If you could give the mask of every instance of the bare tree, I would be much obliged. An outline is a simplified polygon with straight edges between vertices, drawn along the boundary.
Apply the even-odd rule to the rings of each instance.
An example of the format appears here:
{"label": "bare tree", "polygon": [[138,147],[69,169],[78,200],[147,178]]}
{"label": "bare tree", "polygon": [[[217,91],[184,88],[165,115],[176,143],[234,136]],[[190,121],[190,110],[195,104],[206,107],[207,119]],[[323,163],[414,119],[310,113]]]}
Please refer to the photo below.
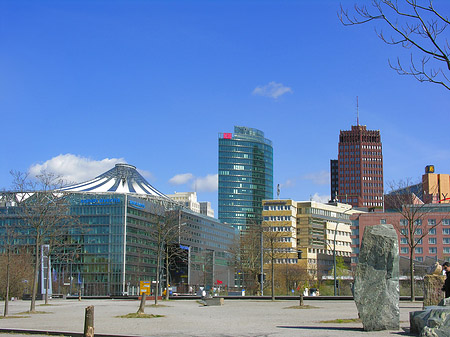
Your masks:
{"label": "bare tree", "polygon": [[395,62],[389,61],[389,66],[399,74],[412,76],[420,82],[429,82],[441,85],[450,91],[450,46],[445,31],[450,22],[448,16],[441,10],[435,8],[432,0],[372,0],[372,6],[371,10],[364,5],[354,5],[354,14],[349,14],[347,10],[340,6],[339,17],[340,21],[346,26],[365,24],[372,21],[383,21],[391,35],[386,37],[382,29],[376,32],[379,38],[388,45],[399,45],[406,49],[411,49],[409,65],[405,66],[398,56]]}
{"label": "bare tree", "polygon": [[[439,204],[425,204],[417,195],[423,192],[417,189],[421,189],[421,185],[414,185],[408,180],[395,183],[387,183],[391,192],[385,196],[385,207],[394,211],[401,215],[401,220],[397,223],[392,223],[402,238],[404,238],[408,246],[409,251],[410,289],[411,301],[415,301],[414,265],[415,248],[419,245],[426,236],[439,225],[448,213],[439,211]],[[436,218],[434,223],[423,224],[423,220],[431,213],[436,214]]]}
{"label": "bare tree", "polygon": [[246,229],[241,231],[240,237],[236,238],[236,242],[231,249],[229,253],[233,260],[230,265],[234,265],[236,270],[241,277],[243,287],[245,287],[246,291],[251,294],[256,294],[258,290],[258,275],[261,271],[261,244],[262,226],[256,223],[253,223],[248,225]]}
{"label": "bare tree", "polygon": [[[6,271],[5,280],[5,295],[4,316],[7,316],[9,313],[10,285],[11,275],[12,259],[12,255],[15,249],[14,240],[17,235],[16,229],[16,225],[13,220],[12,224],[4,218],[6,216],[2,214],[3,229],[1,233],[0,240],[5,259],[4,264],[6,266],[5,271]],[[9,203],[7,199],[7,194],[1,197],[4,204]]]}
{"label": "bare tree", "polygon": [[22,236],[27,237],[32,241],[34,257],[32,291],[30,312],[35,312],[35,304],[37,291],[41,257],[40,250],[43,245],[55,242],[66,237],[68,232],[75,221],[77,217],[70,215],[70,202],[66,193],[58,191],[64,184],[61,178],[51,173],[43,172],[34,178],[34,180],[29,178],[27,174],[12,170],[14,195],[17,206],[17,213],[20,219],[20,224]]}
{"label": "bare tree", "polygon": [[280,291],[288,295],[292,295],[292,290],[296,291],[297,289],[299,292],[301,301],[301,305],[303,305],[303,291],[309,284],[312,279],[308,272],[307,273],[306,263],[300,263],[290,264],[287,263],[283,265],[279,264],[275,266],[275,284],[280,287]]}
{"label": "bare tree", "polygon": [[[28,287],[27,281],[32,279],[33,274],[31,265],[32,257],[23,247],[13,246],[8,253],[7,251],[0,255],[0,265],[6,267],[1,269],[0,270],[0,297],[5,298],[4,316],[9,315],[9,300],[13,297],[17,298],[22,296]],[[9,268],[8,265],[8,259],[9,261]]]}
{"label": "bare tree", "polygon": [[[282,259],[286,257],[284,245],[282,243],[284,240],[286,233],[287,232],[277,231],[277,227],[271,226],[267,226],[263,224],[263,234],[264,238],[263,242],[264,248],[264,261],[269,261],[271,268],[271,298],[273,302],[275,299],[275,266],[277,259]],[[287,237],[290,238],[290,236]]]}
{"label": "bare tree", "polygon": [[[179,244],[180,240],[181,230],[182,225],[180,221],[179,213],[170,207],[177,207],[162,201],[163,202],[154,201],[153,208],[154,214],[157,214],[157,220],[152,233],[155,241],[156,259],[157,264],[156,269],[155,296],[154,304],[158,306],[158,297],[160,290],[161,273],[163,264],[162,262],[163,256],[166,260],[170,258],[170,254],[166,253],[166,249],[175,243]],[[168,279],[168,274],[165,278]]]}
{"label": "bare tree", "polygon": [[186,223],[181,223],[181,211],[177,210],[178,211],[172,210],[166,213],[166,219],[167,235],[165,236],[164,243],[165,248],[164,252],[165,256],[166,282],[166,288],[165,299],[168,300],[169,298],[169,276],[171,267],[177,262],[187,262],[186,250],[180,247],[181,236],[185,239],[191,235],[186,228]]}

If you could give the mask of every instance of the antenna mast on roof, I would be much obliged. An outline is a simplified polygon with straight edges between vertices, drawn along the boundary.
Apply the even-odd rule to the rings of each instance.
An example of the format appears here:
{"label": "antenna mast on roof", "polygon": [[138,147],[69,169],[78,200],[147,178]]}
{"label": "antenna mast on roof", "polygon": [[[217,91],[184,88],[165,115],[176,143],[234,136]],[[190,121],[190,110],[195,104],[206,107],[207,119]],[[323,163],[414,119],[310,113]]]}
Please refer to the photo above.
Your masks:
{"label": "antenna mast on roof", "polygon": [[357,126],[359,126],[359,109],[358,96],[355,98],[357,98],[357,102],[355,103],[357,103],[356,107],[357,111]]}

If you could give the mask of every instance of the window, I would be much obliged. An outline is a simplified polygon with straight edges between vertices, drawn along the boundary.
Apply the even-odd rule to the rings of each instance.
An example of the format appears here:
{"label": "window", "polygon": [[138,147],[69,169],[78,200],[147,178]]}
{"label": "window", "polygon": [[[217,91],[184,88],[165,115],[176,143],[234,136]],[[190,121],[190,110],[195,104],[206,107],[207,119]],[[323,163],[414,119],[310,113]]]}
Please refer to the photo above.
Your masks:
{"label": "window", "polygon": [[408,247],[401,247],[401,252],[400,250],[401,254],[407,254],[409,251]]}
{"label": "window", "polygon": [[450,247],[444,247],[443,250],[444,253],[446,254],[450,254]]}
{"label": "window", "polygon": [[443,228],[443,234],[446,235],[450,235],[450,228]]}
{"label": "window", "polygon": [[423,257],[416,257],[415,260],[421,262],[423,262]]}
{"label": "window", "polygon": [[443,244],[450,244],[450,238],[443,238]]}
{"label": "window", "polygon": [[422,235],[422,229],[420,228],[416,228],[415,233],[415,235]]}
{"label": "window", "polygon": [[430,229],[428,233],[430,234],[428,235],[436,235],[436,230],[437,229],[434,228]]}
{"label": "window", "polygon": [[415,253],[418,254],[422,254],[423,252],[423,248],[421,247],[416,247],[415,249]]}
{"label": "window", "polygon": [[422,224],[422,220],[420,219],[418,219],[414,221],[414,225],[417,226],[421,226]]}
{"label": "window", "polygon": [[442,222],[443,225],[450,225],[450,219],[443,219]]}
{"label": "window", "polygon": [[408,242],[406,238],[401,238],[400,240],[400,244],[408,244]]}
{"label": "window", "polygon": [[380,219],[380,224],[386,224],[386,219]]}
{"label": "window", "polygon": [[437,248],[435,247],[429,247],[429,253],[432,254],[436,254],[437,252]]}
{"label": "window", "polygon": [[428,238],[428,243],[431,244],[436,244],[436,238]]}
{"label": "window", "polygon": [[428,219],[428,225],[433,226],[437,225],[436,224],[436,219]]}
{"label": "window", "polygon": [[407,226],[408,222],[406,219],[401,219],[400,221],[400,225],[403,226]]}

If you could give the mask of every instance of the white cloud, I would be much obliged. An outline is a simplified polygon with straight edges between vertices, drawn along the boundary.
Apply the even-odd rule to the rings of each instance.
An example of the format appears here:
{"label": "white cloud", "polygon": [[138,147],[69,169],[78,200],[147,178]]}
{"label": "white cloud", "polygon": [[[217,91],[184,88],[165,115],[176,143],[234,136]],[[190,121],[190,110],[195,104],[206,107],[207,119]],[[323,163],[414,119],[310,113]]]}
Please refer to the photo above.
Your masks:
{"label": "white cloud", "polygon": [[29,169],[29,173],[31,176],[35,176],[41,173],[41,171],[45,171],[53,173],[60,177],[68,183],[77,183],[87,181],[101,174],[114,167],[118,163],[126,163],[125,159],[121,158],[106,158],[99,161],[71,154],[62,154],[46,161],[42,164],[34,164]]}
{"label": "white cloud", "polygon": [[194,178],[193,174],[189,173],[184,173],[182,174],[178,174],[173,177],[169,180],[169,183],[173,185],[180,185],[185,184]]}
{"label": "white cloud", "polygon": [[253,95],[257,95],[269,97],[276,99],[281,96],[287,93],[293,93],[292,89],[289,87],[283,85],[283,84],[272,81],[273,82],[271,82],[264,86],[259,86],[254,89],[252,93]]}
{"label": "white cloud", "polygon": [[295,186],[295,179],[287,179],[285,182],[280,184],[280,188],[290,188]]}
{"label": "white cloud", "polygon": [[330,195],[320,195],[317,193],[316,193],[311,197],[312,201],[323,203],[328,203],[328,202],[330,199]]}
{"label": "white cloud", "polygon": [[205,177],[200,177],[196,178],[194,182],[192,183],[191,187],[194,191],[201,192],[213,192],[218,190],[218,174],[209,174]]}
{"label": "white cloud", "polygon": [[149,171],[138,169],[137,170],[142,176],[148,180],[155,180],[155,178],[153,174]]}
{"label": "white cloud", "polygon": [[312,181],[314,184],[319,185],[325,185],[330,183],[330,176],[328,171],[321,170],[323,171],[312,173],[310,173],[302,176],[302,179]]}

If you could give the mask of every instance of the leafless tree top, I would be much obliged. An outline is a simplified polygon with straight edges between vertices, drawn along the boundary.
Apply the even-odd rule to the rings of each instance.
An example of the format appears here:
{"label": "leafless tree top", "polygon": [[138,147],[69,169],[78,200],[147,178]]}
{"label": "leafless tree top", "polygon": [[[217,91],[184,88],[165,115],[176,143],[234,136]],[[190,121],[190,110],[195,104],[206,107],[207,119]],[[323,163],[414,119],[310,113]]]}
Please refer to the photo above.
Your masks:
{"label": "leafless tree top", "polygon": [[388,45],[399,45],[407,49],[411,49],[409,64],[405,66],[398,56],[395,62],[389,61],[389,66],[401,75],[411,75],[421,82],[429,82],[439,84],[450,90],[450,47],[445,30],[450,23],[449,17],[440,10],[436,9],[432,0],[372,0],[371,7],[364,5],[355,5],[353,13],[349,12],[341,6],[338,15],[341,22],[346,26],[357,25],[379,20],[383,21],[389,33],[386,35],[383,30],[376,30],[378,37]]}

